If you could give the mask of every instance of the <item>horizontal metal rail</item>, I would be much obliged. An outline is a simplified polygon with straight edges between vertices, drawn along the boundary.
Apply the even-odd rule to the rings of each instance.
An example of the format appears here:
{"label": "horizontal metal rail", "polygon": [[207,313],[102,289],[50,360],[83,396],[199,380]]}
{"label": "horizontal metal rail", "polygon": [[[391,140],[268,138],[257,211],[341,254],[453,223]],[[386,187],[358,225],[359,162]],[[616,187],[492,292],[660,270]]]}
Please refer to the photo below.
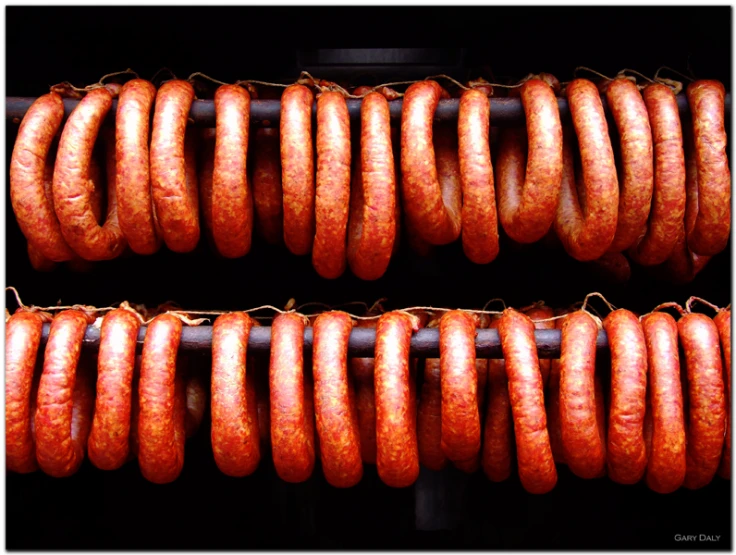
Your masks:
{"label": "horizontal metal rail", "polygon": [[[526,121],[521,101],[516,98],[491,98],[490,116],[492,125],[504,127],[519,125]],[[261,126],[274,126],[280,120],[280,100],[252,100],[250,116],[252,123]],[[208,127],[215,127],[215,117],[214,100],[194,100],[190,112],[190,118],[197,126]],[[30,106],[36,99],[26,97],[7,97],[6,102],[6,119],[20,122]],[[451,122],[457,120],[459,99],[440,100],[435,115],[435,122]],[[358,122],[360,117],[361,100],[348,99],[347,104],[351,120]],[[399,99],[389,102],[391,120],[400,121],[403,100]],[[558,97],[558,105],[562,120],[569,120],[569,110],[567,100]],[[686,95],[680,93],[677,97],[678,106],[682,114],[690,113]],[[75,99],[65,99],[64,105],[67,117],[80,101]],[[117,105],[116,99],[106,121],[112,124]],[[731,96],[726,94],[726,111],[730,114]],[[604,109],[609,113],[605,98],[602,98]],[[316,117],[316,103],[313,107],[313,117]]]}
{"label": "horizontal metal rail", "polygon": [[[439,358],[439,330],[435,328],[424,328],[413,334],[411,341],[411,355],[420,358],[430,357]],[[212,326],[185,326],[182,331],[181,339],[179,348],[184,351],[210,351],[212,341]],[[351,332],[348,349],[350,356],[372,357],[374,353],[375,339],[375,328],[354,328]],[[500,339],[497,329],[478,329],[476,339],[476,355],[480,358],[503,358]],[[535,330],[535,338],[539,357],[545,359],[560,358],[560,330]],[[258,327],[251,329],[247,348],[249,352],[266,354],[270,351],[271,327]],[[100,329],[89,325],[85,333],[83,346],[89,349],[98,349],[100,340]],[[304,349],[308,354],[312,349],[313,331],[311,327],[305,329],[304,340]],[[608,350],[608,343],[605,331],[599,331],[597,339],[597,350]],[[140,330],[137,341],[139,350],[141,349],[145,338],[147,327],[143,326]],[[44,324],[41,341],[44,345],[48,338],[50,324]]]}

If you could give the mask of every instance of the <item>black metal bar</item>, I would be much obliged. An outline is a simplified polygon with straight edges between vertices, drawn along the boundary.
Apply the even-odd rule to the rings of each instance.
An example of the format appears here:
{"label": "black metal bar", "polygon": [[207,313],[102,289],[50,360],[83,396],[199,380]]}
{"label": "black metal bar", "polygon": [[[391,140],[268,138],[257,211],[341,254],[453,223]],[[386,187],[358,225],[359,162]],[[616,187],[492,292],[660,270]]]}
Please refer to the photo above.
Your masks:
{"label": "black metal bar", "polygon": [[[439,357],[439,330],[435,328],[423,328],[414,334],[411,341],[411,354],[418,357]],[[186,351],[203,351],[211,349],[212,326],[183,327],[180,348]],[[476,353],[479,358],[503,358],[499,335],[497,329],[480,329],[476,337]],[[367,328],[354,328],[351,333],[349,343],[349,355],[369,357],[374,354],[375,336],[375,329]],[[539,358],[558,358],[560,354],[560,330],[535,330],[535,336]],[[248,347],[250,352],[266,354],[270,350],[271,327],[254,327],[250,333]],[[100,329],[88,325],[85,335],[83,346],[90,349],[98,349],[100,340]],[[608,350],[607,336],[604,331],[599,331],[597,339],[597,350]],[[304,346],[306,352],[312,352],[312,327],[305,329]],[[140,330],[138,337],[138,349],[142,348],[147,328],[143,326]],[[41,341],[44,345],[48,338],[50,324],[44,324]]]}
{"label": "black metal bar", "polygon": [[[521,124],[526,120],[519,98],[492,98],[491,103],[491,121],[493,126],[512,126]],[[272,126],[280,120],[280,100],[252,100],[251,105],[251,121],[257,125]],[[190,117],[196,125],[204,127],[215,127],[214,101],[210,100],[195,100],[190,111]],[[21,97],[7,97],[6,102],[6,118],[19,123],[35,98]],[[451,122],[457,119],[459,99],[440,100],[435,116],[435,122]],[[359,122],[361,100],[349,99],[347,103],[351,120]],[[400,120],[402,105],[402,99],[389,102],[391,118],[396,121]],[[558,98],[558,105],[562,120],[569,120],[569,111],[566,99]],[[685,94],[679,94],[676,99],[681,113],[689,113],[689,106]],[[72,99],[64,99],[65,115],[67,117],[80,101]],[[106,121],[112,123],[116,111],[117,101],[116,99]],[[726,94],[726,111],[730,113],[731,95]],[[602,98],[604,108],[608,111],[605,98]],[[316,118],[316,103],[313,107],[313,114]]]}

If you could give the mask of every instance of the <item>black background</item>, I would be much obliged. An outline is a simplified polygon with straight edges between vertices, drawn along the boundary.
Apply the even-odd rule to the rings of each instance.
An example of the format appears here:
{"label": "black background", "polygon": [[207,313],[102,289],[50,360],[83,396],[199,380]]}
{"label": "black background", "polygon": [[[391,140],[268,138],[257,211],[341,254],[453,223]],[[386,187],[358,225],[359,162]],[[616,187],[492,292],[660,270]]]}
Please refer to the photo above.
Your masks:
{"label": "black background", "polygon": [[[368,465],[361,484],[345,492],[326,485],[318,466],[308,483],[290,486],[277,479],[268,460],[250,478],[234,479],[222,475],[213,463],[206,418],[200,433],[188,442],[186,463],[180,479],[167,486],[146,483],[134,462],[115,472],[101,472],[86,462],[74,477],[54,480],[39,472],[24,476],[7,474],[7,549],[419,548],[423,549],[730,548],[730,483],[719,478],[701,491],[656,495],[641,484],[624,488],[607,480],[581,481],[561,466],[558,487],[546,496],[526,495],[515,476],[503,484],[490,484],[480,472],[469,479],[450,469],[440,476],[422,476],[421,483],[438,482],[456,494],[448,510],[454,520],[453,529],[433,532],[415,530],[414,489],[393,490],[383,485]],[[288,81],[298,76],[297,51],[337,48],[461,48],[463,58],[454,77],[519,78],[530,72],[549,71],[565,82],[577,66],[588,66],[610,76],[626,66],[651,76],[661,65],[723,81],[731,91],[731,8],[532,7],[500,8],[306,8],[135,8],[129,7],[41,8],[6,8],[7,96],[40,96],[53,84],[67,79],[78,85],[95,82],[102,74],[131,67],[146,79],[165,66],[182,78],[198,70],[224,81],[249,78]],[[660,302],[700,295],[721,306],[730,303],[730,252],[719,254],[689,286],[671,286],[636,266],[630,283],[616,286],[559,251],[547,251],[538,245],[520,248],[503,243],[500,257],[487,267],[467,262],[458,243],[437,249],[430,259],[419,259],[404,247],[383,278],[367,284],[347,273],[336,281],[323,280],[313,271],[308,257],[295,257],[256,240],[249,256],[233,262],[215,258],[203,240],[195,253],[179,256],[164,250],[151,257],[131,257],[97,264],[88,273],[75,273],[62,266],[48,275],[32,271],[6,192],[6,283],[17,287],[27,304],[81,303],[105,306],[125,299],[153,306],[170,299],[189,309],[241,309],[269,303],[281,306],[289,299],[335,303],[386,297],[386,308],[423,305],[476,308],[492,297],[503,297],[510,306],[523,306],[542,298],[551,306],[566,306],[597,289],[616,305],[644,313]],[[721,535],[718,543],[676,543],[675,534]],[[373,79],[410,75],[412,67],[378,70]],[[18,125],[7,122],[6,161],[10,155]],[[366,84],[374,84],[370,75],[357,73]],[[331,78],[327,68],[318,76]]]}

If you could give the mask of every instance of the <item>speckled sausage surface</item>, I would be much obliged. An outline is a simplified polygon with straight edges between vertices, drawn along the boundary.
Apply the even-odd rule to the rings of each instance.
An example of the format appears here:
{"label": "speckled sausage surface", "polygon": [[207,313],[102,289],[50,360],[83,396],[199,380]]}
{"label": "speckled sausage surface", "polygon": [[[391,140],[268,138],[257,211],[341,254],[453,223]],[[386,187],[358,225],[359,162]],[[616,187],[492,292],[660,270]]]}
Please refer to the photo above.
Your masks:
{"label": "speckled sausage surface", "polygon": [[723,377],[725,385],[726,403],[726,432],[724,440],[724,445],[722,457],[718,472],[719,476],[725,479],[731,479],[731,378],[731,313],[730,309],[721,309],[713,319],[718,329],[723,362],[723,368],[724,372]]}
{"label": "speckled sausage surface", "polygon": [[[349,362],[351,373],[354,379],[355,391],[355,402],[357,414],[360,438],[361,457],[364,463],[376,464],[376,413],[374,380],[375,358],[352,358]],[[377,319],[360,320],[354,325],[358,327],[376,327]]]}

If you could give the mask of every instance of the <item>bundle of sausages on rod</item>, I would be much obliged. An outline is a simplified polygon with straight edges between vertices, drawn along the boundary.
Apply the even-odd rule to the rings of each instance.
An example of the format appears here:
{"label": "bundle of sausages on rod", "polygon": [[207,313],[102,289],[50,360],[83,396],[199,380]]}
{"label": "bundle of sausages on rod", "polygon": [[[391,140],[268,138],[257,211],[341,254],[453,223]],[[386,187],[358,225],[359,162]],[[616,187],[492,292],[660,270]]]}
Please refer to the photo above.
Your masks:
{"label": "bundle of sausages on rod", "polygon": [[[250,475],[268,458],[282,480],[298,484],[319,471],[331,486],[347,489],[361,481],[365,465],[376,465],[379,478],[389,487],[411,487],[423,466],[434,471],[453,466],[467,473],[482,471],[490,481],[504,481],[516,472],[525,491],[539,495],[554,489],[560,464],[582,479],[608,478],[620,484],[642,483],[659,494],[707,486],[717,474],[730,480],[731,434],[731,341],[730,308],[714,307],[715,316],[693,312],[689,301],[684,309],[674,303],[661,306],[642,316],[625,309],[612,310],[602,320],[584,308],[555,310],[542,304],[496,312],[448,309],[406,309],[359,317],[335,309],[308,316],[295,311],[281,312],[270,321],[270,348],[266,354],[248,351],[250,332],[266,323],[246,312],[220,313],[211,326],[210,358],[179,349],[183,327],[199,324],[184,313],[162,309],[143,315],[126,303],[103,314],[82,306],[60,309],[53,316],[48,310],[22,306],[6,321],[6,466],[13,473],[40,471],[58,478],[76,473],[86,456],[96,468],[112,471],[127,463],[138,464],[143,478],[158,484],[173,482],[183,471],[186,439],[198,430],[207,412],[213,456],[220,471],[236,478]],[[425,327],[439,329],[439,358],[417,358],[411,352],[412,336]],[[487,360],[476,356],[476,334],[482,328],[497,328],[503,356]],[[375,328],[373,356],[352,357],[348,348],[351,332],[358,327]],[[560,334],[559,359],[539,358],[534,330],[557,329]],[[99,329],[98,350],[82,349],[88,325]],[[601,330],[605,331],[611,358],[601,357],[595,343]],[[304,350],[305,331],[311,332],[311,351]],[[144,327],[142,349],[137,342]]]}
{"label": "bundle of sausages on rod", "polygon": [[[600,262],[603,267],[662,266],[665,274],[680,282],[690,282],[711,258],[726,247],[730,234],[730,172],[726,149],[724,85],[714,80],[697,80],[686,87],[690,116],[681,120],[674,90],[660,81],[638,85],[625,75],[595,83],[579,77],[563,86],[550,74],[530,75],[510,90],[495,88],[479,79],[460,90],[457,122],[434,122],[438,102],[452,95],[434,79],[412,83],[403,94],[388,87],[359,87],[350,93],[336,84],[310,79],[283,88],[278,128],[250,122],[250,102],[260,94],[254,85],[221,85],[214,94],[216,128],[204,129],[187,124],[196,91],[190,81],[174,79],[157,87],[143,79],[89,89],[65,121],[62,95],[54,91],[36,99],[21,122],[11,161],[10,180],[11,203],[35,268],[48,271],[58,262],[107,261],[128,252],[150,256],[164,246],[178,254],[194,251],[203,234],[218,256],[238,259],[250,251],[254,229],[266,243],[280,244],[295,255],[310,256],[316,273],[325,278],[337,278],[348,269],[361,279],[374,280],[384,275],[402,237],[419,253],[460,240],[466,257],[476,264],[488,264],[498,257],[500,232],[517,244],[544,242],[578,260]],[[515,96],[523,106],[526,121],[512,128],[495,128],[489,95]],[[351,124],[345,97],[362,98],[359,123]],[[567,98],[572,125],[562,125],[557,98]],[[390,119],[390,102],[402,102],[400,122]],[[114,126],[102,126],[117,96]],[[601,99],[605,98],[613,124],[608,124]],[[316,100],[316,127],[311,117]]]}

